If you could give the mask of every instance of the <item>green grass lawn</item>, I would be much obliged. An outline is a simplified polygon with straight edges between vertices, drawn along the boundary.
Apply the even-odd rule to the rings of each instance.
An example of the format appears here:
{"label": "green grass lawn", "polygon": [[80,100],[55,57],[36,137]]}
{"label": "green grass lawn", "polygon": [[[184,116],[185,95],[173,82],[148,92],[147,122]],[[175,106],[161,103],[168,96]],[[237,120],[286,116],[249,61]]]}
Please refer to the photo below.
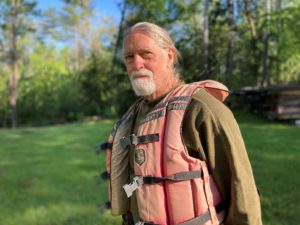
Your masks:
{"label": "green grass lawn", "polygon": [[0,225],[92,225],[119,224],[120,219],[111,217],[108,210],[101,211],[97,205],[107,202],[107,189],[104,181],[100,186],[96,186],[94,181],[94,176],[99,174],[105,166],[105,153],[100,156],[96,156],[93,149],[94,145],[105,139],[111,129],[112,123],[105,121],[100,123],[73,124],[39,128],[23,128],[15,130],[0,130]]}
{"label": "green grass lawn", "polygon": [[238,120],[244,137],[248,152],[253,168],[257,184],[261,192],[263,216],[264,225],[296,225],[300,224],[300,219],[299,215],[300,209],[300,180],[299,176],[300,168],[300,127],[295,126],[287,123],[272,122],[253,115],[242,113],[235,113]]}
{"label": "green grass lawn", "polygon": [[[111,217],[108,210],[100,210],[98,205],[107,201],[107,189],[105,181],[98,186],[94,183],[94,176],[102,172],[105,167],[105,154],[95,155],[93,151],[93,146],[106,138],[111,129],[112,121],[103,121],[96,123],[83,123],[37,128],[22,128],[15,130],[0,130],[0,225],[109,225],[120,224],[120,218]],[[300,165],[300,127],[275,122],[271,122],[246,113],[235,112],[245,140],[257,183],[262,195],[263,220],[265,225],[293,225],[300,224],[298,213],[300,212],[300,183],[299,179]]]}

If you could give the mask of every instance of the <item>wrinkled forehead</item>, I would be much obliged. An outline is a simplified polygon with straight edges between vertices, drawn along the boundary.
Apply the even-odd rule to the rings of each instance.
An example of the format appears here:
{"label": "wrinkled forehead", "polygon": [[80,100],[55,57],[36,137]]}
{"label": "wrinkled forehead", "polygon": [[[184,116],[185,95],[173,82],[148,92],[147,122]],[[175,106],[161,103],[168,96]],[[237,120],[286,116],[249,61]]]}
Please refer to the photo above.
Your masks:
{"label": "wrinkled forehead", "polygon": [[162,48],[157,41],[153,37],[148,34],[144,32],[137,31],[133,31],[125,35],[123,42],[123,53],[125,54],[129,51],[147,50],[157,48],[155,49],[159,48],[162,49]]}

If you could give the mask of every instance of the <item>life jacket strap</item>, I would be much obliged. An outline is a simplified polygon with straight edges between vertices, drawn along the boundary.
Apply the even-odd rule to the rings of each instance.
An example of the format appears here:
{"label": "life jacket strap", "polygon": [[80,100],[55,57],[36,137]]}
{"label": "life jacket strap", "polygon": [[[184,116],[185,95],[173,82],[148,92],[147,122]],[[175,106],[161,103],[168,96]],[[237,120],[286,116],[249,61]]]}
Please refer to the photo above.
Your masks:
{"label": "life jacket strap", "polygon": [[158,225],[160,224],[156,224],[152,222],[148,222],[138,221],[138,222],[134,224],[136,225]]}
{"label": "life jacket strap", "polygon": [[130,135],[127,137],[122,137],[120,140],[122,148],[125,149],[129,146],[132,145],[143,144],[155,142],[159,141],[159,134],[157,133],[155,134],[151,134],[139,136],[137,136],[134,134]]}
{"label": "life jacket strap", "polygon": [[[211,220],[211,216],[209,211],[208,211],[203,214],[188,221],[181,223],[175,225],[204,225],[207,221]],[[225,208],[224,204],[223,203],[219,203],[216,207],[215,205],[215,210],[217,214],[222,212]],[[152,222],[140,221],[134,224],[137,225],[159,225],[161,224],[156,224]],[[222,222],[223,221],[220,221],[220,225]]]}
{"label": "life jacket strap", "polygon": [[167,177],[162,177],[144,176],[143,179],[143,183],[146,184],[154,184],[165,181],[181,181],[194,179],[202,177],[202,171],[200,170],[195,170],[197,171],[193,171],[181,172],[171,175]]}
{"label": "life jacket strap", "polygon": [[[188,221],[178,224],[176,225],[202,225],[206,223],[207,221],[211,220],[211,215],[210,211],[208,211],[206,212],[200,216],[194,218]],[[225,208],[224,204],[222,202],[220,203],[214,207],[217,214],[222,212]],[[220,225],[222,222],[221,220]]]}
{"label": "life jacket strap", "polygon": [[202,177],[202,171],[200,170],[195,170],[197,171],[193,171],[181,172],[171,175],[167,177],[163,177],[145,176],[138,176],[134,177],[132,182],[129,184],[125,184],[123,187],[124,191],[125,191],[128,198],[132,196],[133,192],[143,185],[144,184],[156,184],[165,181],[181,181],[194,179]]}

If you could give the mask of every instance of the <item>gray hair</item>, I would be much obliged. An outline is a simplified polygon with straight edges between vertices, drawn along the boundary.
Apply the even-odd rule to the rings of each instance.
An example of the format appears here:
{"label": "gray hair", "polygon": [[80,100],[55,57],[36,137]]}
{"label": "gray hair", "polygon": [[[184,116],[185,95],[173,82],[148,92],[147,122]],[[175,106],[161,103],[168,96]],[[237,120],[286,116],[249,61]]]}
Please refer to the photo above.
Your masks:
{"label": "gray hair", "polygon": [[180,78],[180,72],[179,59],[181,59],[181,55],[175,46],[173,41],[167,31],[161,27],[155,24],[147,22],[138,22],[130,28],[127,32],[124,37],[123,47],[124,49],[124,43],[126,38],[130,33],[137,32],[141,32],[147,35],[151,38],[156,41],[156,42],[161,48],[166,49],[172,49],[174,52],[174,68],[173,70],[175,75],[179,78]]}

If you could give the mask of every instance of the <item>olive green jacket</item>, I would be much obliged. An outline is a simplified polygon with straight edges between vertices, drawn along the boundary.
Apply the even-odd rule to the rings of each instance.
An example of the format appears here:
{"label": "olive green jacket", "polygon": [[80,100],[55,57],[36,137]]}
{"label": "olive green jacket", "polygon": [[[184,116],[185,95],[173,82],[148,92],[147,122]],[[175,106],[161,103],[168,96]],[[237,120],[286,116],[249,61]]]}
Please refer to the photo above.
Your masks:
{"label": "olive green jacket", "polygon": [[[199,90],[193,97],[193,99],[187,109],[182,126],[182,134],[183,140],[187,148],[189,155],[207,161],[211,172],[218,186],[226,206],[226,218],[224,222],[225,225],[262,225],[261,214],[260,201],[251,167],[240,130],[232,113],[225,105],[204,90]],[[147,103],[146,101],[142,101],[136,110],[135,124],[151,111],[158,101],[151,103]],[[131,224],[138,221],[138,210],[136,196],[132,195],[130,209],[133,216],[123,215],[123,224]],[[130,151],[130,157],[131,179],[134,175],[133,169],[134,155],[133,151]],[[133,129],[133,133],[136,133],[138,127],[136,125]]]}

